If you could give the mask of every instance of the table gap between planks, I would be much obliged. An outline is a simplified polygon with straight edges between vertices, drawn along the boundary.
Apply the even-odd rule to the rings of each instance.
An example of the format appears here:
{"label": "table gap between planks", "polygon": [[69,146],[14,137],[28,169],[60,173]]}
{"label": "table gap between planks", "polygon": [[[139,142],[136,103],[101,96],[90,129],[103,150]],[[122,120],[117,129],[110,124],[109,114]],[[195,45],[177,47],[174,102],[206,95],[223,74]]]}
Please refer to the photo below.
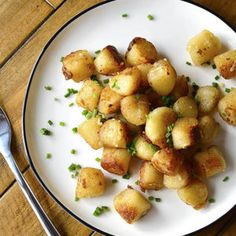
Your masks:
{"label": "table gap between planks", "polygon": [[[24,95],[29,75],[36,59],[42,48],[54,33],[67,21],[73,16],[87,8],[97,3],[101,2],[101,0],[34,0],[30,1],[26,0],[0,0],[0,23],[1,27],[0,36],[0,104],[6,111],[11,121],[13,130],[12,151],[17,163],[41,204],[52,221],[58,229],[61,235],[79,235],[83,236],[94,235],[99,235],[77,221],[67,213],[57,204],[50,197],[43,189],[37,181],[25,157],[21,134],[21,114]],[[37,219],[22,193],[12,174],[2,156],[0,154],[0,235],[46,235]],[[236,208],[234,207],[230,212],[211,225],[192,235],[197,236],[208,236],[215,235],[232,236],[236,234]],[[207,8],[221,16],[236,29],[236,0],[193,0],[197,3]]]}

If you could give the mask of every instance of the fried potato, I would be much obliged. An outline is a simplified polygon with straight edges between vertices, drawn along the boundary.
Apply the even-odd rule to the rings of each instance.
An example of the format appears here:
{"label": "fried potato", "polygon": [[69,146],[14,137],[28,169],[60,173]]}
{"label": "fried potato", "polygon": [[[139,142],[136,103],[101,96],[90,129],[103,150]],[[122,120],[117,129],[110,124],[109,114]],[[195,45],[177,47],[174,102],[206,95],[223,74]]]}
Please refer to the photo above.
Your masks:
{"label": "fried potato", "polygon": [[186,77],[182,75],[183,76],[177,76],[177,77],[174,88],[173,89],[171,93],[171,94],[176,100],[183,96],[187,96],[189,92],[189,89],[187,77]]}
{"label": "fried potato", "polygon": [[141,74],[141,86],[142,88],[146,88],[150,86],[149,85],[147,75],[149,71],[152,67],[152,64],[148,63],[144,63],[146,64],[141,64],[136,67],[140,70]]}

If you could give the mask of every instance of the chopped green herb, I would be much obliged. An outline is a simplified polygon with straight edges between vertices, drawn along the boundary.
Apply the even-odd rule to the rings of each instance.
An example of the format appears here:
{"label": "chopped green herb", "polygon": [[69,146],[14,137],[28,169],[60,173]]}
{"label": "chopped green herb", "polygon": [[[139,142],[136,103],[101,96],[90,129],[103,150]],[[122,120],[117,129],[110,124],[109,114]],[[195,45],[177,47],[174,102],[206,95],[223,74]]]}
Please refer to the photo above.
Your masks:
{"label": "chopped green herb", "polygon": [[75,106],[74,105],[73,101],[72,103],[69,104],[69,107]]}
{"label": "chopped green herb", "polygon": [[135,140],[133,140],[133,141],[127,144],[127,148],[129,153],[133,156],[136,155],[137,151],[135,147]]}
{"label": "chopped green herb", "polygon": [[94,217],[95,215],[96,217],[101,215],[102,213],[110,211],[109,207],[105,206],[101,206],[103,207],[96,207],[95,211],[93,213]]}
{"label": "chopped green herb", "polygon": [[114,184],[118,182],[118,180],[116,179],[112,179],[112,184]]}
{"label": "chopped green herb", "polygon": [[101,160],[101,158],[97,157],[94,159],[98,162],[102,161]]}
{"label": "chopped green herb", "polygon": [[96,117],[98,113],[98,109],[95,108],[92,113],[92,117]]}
{"label": "chopped green herb", "polygon": [[212,86],[216,88],[218,88],[219,85],[217,84],[219,83],[213,82],[212,81]]}
{"label": "chopped green herb", "polygon": [[80,200],[78,197],[75,197],[75,200],[76,202]]}
{"label": "chopped green herb", "polygon": [[97,81],[97,76],[93,74],[94,75],[91,75],[90,79],[94,81]]}
{"label": "chopped green herb", "polygon": [[215,199],[213,198],[211,198],[207,200],[209,201],[207,202],[211,203],[215,203]]}
{"label": "chopped green herb", "polygon": [[61,126],[65,126],[65,122],[59,122],[60,127]]}
{"label": "chopped green herb", "polygon": [[128,171],[124,176],[121,177],[124,179],[130,179],[131,175]]}
{"label": "chopped green herb", "polygon": [[88,110],[83,110],[82,113],[82,115],[86,116],[89,112]]}
{"label": "chopped green herb", "polygon": [[147,17],[149,20],[154,20],[154,16],[149,14]]}
{"label": "chopped green herb", "polygon": [[99,50],[95,51],[95,54],[98,55],[101,51],[102,50]]}
{"label": "chopped green herb", "polygon": [[174,123],[173,123],[169,125],[168,124],[167,129],[165,137],[166,137],[166,141],[169,147],[173,147],[172,135],[172,131],[174,127]]}
{"label": "chopped green herb", "polygon": [[78,93],[78,90],[76,90],[72,88],[69,88],[68,87],[67,92],[64,96],[65,98],[69,97],[74,94]]}
{"label": "chopped green herb", "polygon": [[229,176],[226,176],[223,180],[223,182],[225,182],[229,180]]}
{"label": "chopped green herb", "polygon": [[44,86],[44,89],[49,91],[53,89],[52,88],[51,86]]}
{"label": "chopped green herb", "polygon": [[106,212],[110,211],[110,208],[106,206],[102,206],[102,210]]}
{"label": "chopped green herb", "polygon": [[78,164],[72,163],[68,168],[69,172],[72,172],[71,177],[74,178],[77,176],[78,176],[79,172],[79,171],[81,168],[82,167]]}
{"label": "chopped green herb", "polygon": [[214,64],[212,64],[212,68],[215,69],[216,69],[216,65]]}
{"label": "chopped green herb", "polygon": [[221,113],[221,116],[226,117],[226,113]]}
{"label": "chopped green herb", "polygon": [[153,196],[149,196],[148,198],[151,202],[152,201],[155,199]]}
{"label": "chopped green herb", "polygon": [[190,66],[193,65],[191,63],[187,61],[186,64]]}
{"label": "chopped green herb", "polygon": [[75,133],[77,133],[77,127],[73,127],[75,128],[72,128],[72,132]]}
{"label": "chopped green herb", "polygon": [[121,16],[125,18],[129,16],[128,15],[127,13],[123,13],[125,14],[121,14],[123,15]]}
{"label": "chopped green herb", "polygon": [[157,202],[161,202],[162,201],[161,198],[155,198],[156,203]]}
{"label": "chopped green herb", "polygon": [[140,181],[138,180],[134,183],[137,185],[141,184],[140,183]]}
{"label": "chopped green herb", "polygon": [[218,76],[217,74],[215,77],[215,80],[219,80],[220,78],[219,74]]}
{"label": "chopped green herb", "polygon": [[44,135],[48,136],[52,134],[51,131],[45,128],[41,128],[40,131],[41,134]]}
{"label": "chopped green herb", "polygon": [[71,152],[71,154],[76,154],[78,152],[74,149],[72,149]]}
{"label": "chopped green herb", "polygon": [[88,112],[85,117],[87,118],[85,119],[88,119],[92,118],[92,113],[90,112]]}
{"label": "chopped green herb", "polygon": [[197,91],[199,88],[199,87],[194,81],[192,84],[192,96],[194,97],[196,95]]}
{"label": "chopped green herb", "polygon": [[114,80],[112,85],[111,88],[113,88],[120,89],[120,88],[117,84],[117,80]]}
{"label": "chopped green herb", "polygon": [[225,88],[225,92],[228,93],[232,90],[228,88]]}
{"label": "chopped green herb", "polygon": [[47,153],[46,155],[46,159],[50,159],[52,156],[52,154],[51,153]]}
{"label": "chopped green herb", "polygon": [[154,145],[150,143],[149,145],[150,147],[154,153],[158,151],[158,150],[157,146]]}
{"label": "chopped green herb", "polygon": [[107,79],[103,80],[104,85],[105,84],[108,84],[109,83],[109,79]]}
{"label": "chopped green herb", "polygon": [[51,127],[53,124],[54,123],[50,120],[48,120],[48,123]]}
{"label": "chopped green herb", "polygon": [[61,57],[60,62],[63,62],[64,58],[65,57]]}
{"label": "chopped green herb", "polygon": [[58,101],[60,100],[56,97],[55,96],[54,101]]}
{"label": "chopped green herb", "polygon": [[175,98],[174,97],[174,96],[169,95],[167,96],[162,96],[161,98],[162,102],[163,100],[164,106],[171,107],[173,106]]}

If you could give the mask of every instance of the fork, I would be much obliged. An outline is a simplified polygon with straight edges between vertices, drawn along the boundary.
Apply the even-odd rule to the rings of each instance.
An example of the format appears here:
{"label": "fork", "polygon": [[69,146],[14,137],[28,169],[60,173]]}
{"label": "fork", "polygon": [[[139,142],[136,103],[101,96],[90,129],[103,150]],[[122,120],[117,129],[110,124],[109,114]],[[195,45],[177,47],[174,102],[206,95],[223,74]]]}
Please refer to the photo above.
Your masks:
{"label": "fork", "polygon": [[0,152],[3,156],[8,164],[23,192],[39,220],[44,229],[47,234],[47,235],[58,236],[60,235],[40,205],[29,186],[25,180],[16,163],[10,149],[12,132],[9,120],[7,116],[1,107],[0,108]]}

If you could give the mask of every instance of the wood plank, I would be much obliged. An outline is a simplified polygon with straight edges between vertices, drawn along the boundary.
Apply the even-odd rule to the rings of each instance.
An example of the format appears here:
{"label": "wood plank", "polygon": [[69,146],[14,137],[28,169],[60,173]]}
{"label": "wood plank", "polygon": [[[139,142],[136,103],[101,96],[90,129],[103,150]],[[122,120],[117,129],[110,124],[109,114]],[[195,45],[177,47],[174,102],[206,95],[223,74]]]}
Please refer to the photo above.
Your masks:
{"label": "wood plank", "polygon": [[[16,235],[20,236],[29,235],[46,235],[43,229],[34,213],[23,194],[18,184],[16,182],[12,187],[0,200],[0,229],[1,235]],[[32,172],[30,168],[29,168],[24,175],[26,179],[40,203],[44,209],[46,213],[55,225],[61,235],[80,235],[87,236],[91,234],[92,230],[84,226],[72,217],[67,213],[52,199],[49,196],[43,189],[37,181]]]}
{"label": "wood plank", "polygon": [[[4,62],[21,43],[30,35],[30,33],[42,23],[46,17],[50,15],[54,10],[54,9],[47,4],[44,0],[36,0],[32,1],[24,0],[0,0],[0,23],[1,27],[0,36],[0,46],[1,44],[0,53],[0,66]],[[54,4],[57,6],[63,1],[61,0],[54,0]]]}
{"label": "wood plank", "polygon": [[[26,86],[32,67],[38,55],[42,48],[50,38],[58,29],[63,24],[74,15],[96,3],[101,2],[98,0],[89,0],[87,1],[67,1],[59,8],[37,32],[14,56],[0,71],[0,104],[6,111],[9,117],[14,133],[12,147],[13,153],[16,160],[21,169],[26,168],[27,164],[24,154],[21,132],[21,117],[23,100]],[[0,156],[0,196],[11,183],[14,179],[12,174],[1,155]]]}
{"label": "wood plank", "polygon": [[219,15],[226,21],[229,22],[236,30],[236,1],[234,0],[194,0],[192,1],[198,3],[201,5],[207,8],[212,10],[212,11],[217,13]]}

